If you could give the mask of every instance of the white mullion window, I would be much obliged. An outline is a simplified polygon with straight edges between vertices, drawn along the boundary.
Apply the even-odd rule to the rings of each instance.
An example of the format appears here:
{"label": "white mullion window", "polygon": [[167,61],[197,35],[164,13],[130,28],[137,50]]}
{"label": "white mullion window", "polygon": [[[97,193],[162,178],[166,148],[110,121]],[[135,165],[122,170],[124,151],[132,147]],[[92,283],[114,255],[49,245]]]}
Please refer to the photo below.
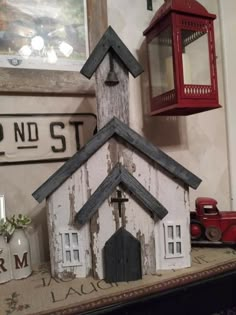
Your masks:
{"label": "white mullion window", "polygon": [[164,227],[165,245],[165,250],[166,252],[165,257],[168,258],[182,257],[183,256],[183,252],[182,231],[182,226],[180,223],[174,222],[166,222],[168,223],[164,223]]}
{"label": "white mullion window", "polygon": [[81,265],[80,254],[79,233],[76,231],[72,230],[68,230],[66,231],[60,232],[61,236],[62,244],[62,249],[63,267],[66,267],[77,266]]}

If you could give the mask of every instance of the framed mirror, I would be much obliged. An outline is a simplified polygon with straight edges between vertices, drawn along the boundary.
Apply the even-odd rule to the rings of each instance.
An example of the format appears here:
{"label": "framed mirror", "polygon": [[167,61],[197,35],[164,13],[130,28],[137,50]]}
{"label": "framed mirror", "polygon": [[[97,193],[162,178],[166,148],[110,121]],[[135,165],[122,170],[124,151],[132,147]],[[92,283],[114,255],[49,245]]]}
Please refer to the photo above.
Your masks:
{"label": "framed mirror", "polygon": [[60,95],[70,96],[89,95],[93,96],[95,92],[93,80],[89,81],[80,74],[80,70],[89,55],[103,34],[107,27],[107,5],[106,0],[57,0],[53,1],[45,0],[38,0],[34,1],[26,0],[0,0],[2,7],[0,14],[0,94],[5,95]]}

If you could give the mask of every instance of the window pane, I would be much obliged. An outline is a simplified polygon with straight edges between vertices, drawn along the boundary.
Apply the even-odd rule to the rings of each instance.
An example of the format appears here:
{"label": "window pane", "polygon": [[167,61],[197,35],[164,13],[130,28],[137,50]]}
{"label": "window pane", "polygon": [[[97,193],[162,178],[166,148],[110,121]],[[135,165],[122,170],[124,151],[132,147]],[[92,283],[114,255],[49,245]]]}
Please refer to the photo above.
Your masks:
{"label": "window pane", "polygon": [[150,68],[152,91],[152,96],[154,97],[162,94],[173,89],[174,89],[174,78],[173,61],[172,42],[172,38],[171,29],[172,28],[168,27],[150,42],[149,41],[148,48],[150,64]]}
{"label": "window pane", "polygon": [[170,243],[168,243],[168,253],[170,254],[174,254],[174,243],[172,242]]}
{"label": "window pane", "polygon": [[168,239],[173,239],[174,238],[173,231],[173,226],[168,226]]}
{"label": "window pane", "polygon": [[72,243],[74,246],[78,246],[78,234],[76,233],[72,233]]}
{"label": "window pane", "polygon": [[79,261],[79,250],[73,250],[74,259],[75,261]]}
{"label": "window pane", "polygon": [[66,251],[66,260],[67,262],[71,262],[71,252],[70,251]]}
{"label": "window pane", "polygon": [[206,205],[202,208],[204,209],[204,214],[211,215],[216,215],[218,214],[217,209],[215,206],[216,205]]}
{"label": "window pane", "polygon": [[176,244],[176,253],[181,254],[181,244],[182,243],[178,242]]}
{"label": "window pane", "polygon": [[65,233],[64,238],[65,236],[65,245],[66,247],[70,247],[70,237],[69,233]]}
{"label": "window pane", "polygon": [[177,225],[176,228],[176,236],[177,238],[181,238],[181,229],[180,225]]}
{"label": "window pane", "polygon": [[211,85],[210,66],[209,58],[208,37],[208,33],[202,31],[190,30],[181,30],[182,42],[182,56],[183,68],[184,84],[203,85]]}

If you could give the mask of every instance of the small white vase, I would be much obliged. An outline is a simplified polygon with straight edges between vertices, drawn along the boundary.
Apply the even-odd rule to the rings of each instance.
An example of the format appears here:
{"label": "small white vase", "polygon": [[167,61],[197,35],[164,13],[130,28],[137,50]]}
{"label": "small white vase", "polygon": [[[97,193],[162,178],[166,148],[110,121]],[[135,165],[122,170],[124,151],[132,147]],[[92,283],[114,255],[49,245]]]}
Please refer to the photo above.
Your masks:
{"label": "small white vase", "polygon": [[31,266],[30,249],[29,242],[24,230],[22,229],[16,229],[13,234],[10,240],[9,244],[11,255],[12,272],[14,280],[15,279],[20,279],[28,277],[32,272]]}
{"label": "small white vase", "polygon": [[9,246],[5,239],[1,234],[0,236],[0,283],[4,283],[12,279],[12,273],[10,255],[10,251]]}

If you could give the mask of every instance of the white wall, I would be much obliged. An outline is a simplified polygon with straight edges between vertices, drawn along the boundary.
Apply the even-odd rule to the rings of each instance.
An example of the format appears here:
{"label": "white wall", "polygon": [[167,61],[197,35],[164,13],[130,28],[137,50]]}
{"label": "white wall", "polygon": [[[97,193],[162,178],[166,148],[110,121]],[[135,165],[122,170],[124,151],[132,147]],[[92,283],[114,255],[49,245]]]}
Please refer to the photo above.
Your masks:
{"label": "white wall", "polygon": [[235,139],[236,131],[236,123],[235,125],[236,111],[235,101],[236,93],[235,85],[236,63],[236,44],[235,40],[236,22],[235,16],[236,12],[236,2],[233,0],[229,0],[225,1],[219,0],[220,16],[220,21],[222,29],[223,52],[224,76],[225,98],[227,122],[228,140],[229,159],[230,179],[230,196],[232,203],[232,209],[236,209],[236,163],[235,165],[236,157],[236,143]]}
{"label": "white wall", "polygon": [[218,77],[220,103],[223,108],[186,117],[150,117],[148,114],[148,93],[146,60],[144,54],[143,44],[144,38],[141,34],[149,24],[153,15],[163,2],[162,0],[154,0],[153,3],[154,12],[146,11],[146,1],[138,0],[128,2],[125,0],[108,0],[108,22],[115,30],[131,51],[140,61],[145,68],[145,72],[141,77],[134,79],[130,77],[130,126],[146,137],[154,144],[158,146],[179,162],[201,178],[203,181],[197,191],[190,190],[190,200],[191,208],[194,209],[194,201],[197,196],[209,196],[217,199],[219,203],[219,207],[226,210],[230,209],[229,179],[227,149],[227,142],[225,116],[223,74],[222,46],[219,19],[218,0],[200,0],[199,2],[205,6],[209,12],[217,15],[217,19],[215,22],[215,31]]}

